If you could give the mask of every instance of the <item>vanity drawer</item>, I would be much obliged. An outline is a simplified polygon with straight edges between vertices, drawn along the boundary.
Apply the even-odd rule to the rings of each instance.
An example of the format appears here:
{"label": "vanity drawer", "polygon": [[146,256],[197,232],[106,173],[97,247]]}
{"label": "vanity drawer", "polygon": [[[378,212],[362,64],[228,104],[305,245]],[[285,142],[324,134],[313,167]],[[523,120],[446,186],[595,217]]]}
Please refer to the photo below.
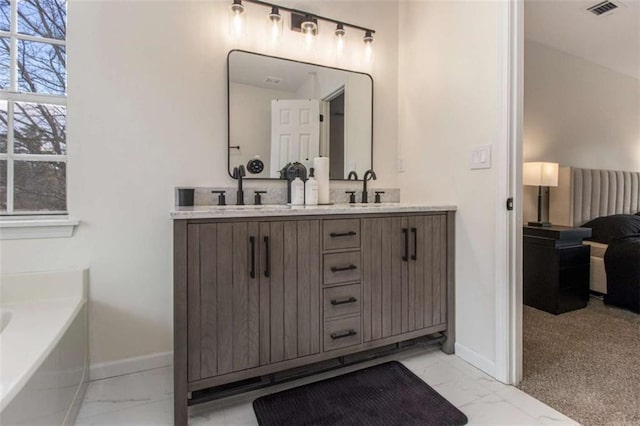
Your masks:
{"label": "vanity drawer", "polygon": [[328,250],[354,248],[360,248],[360,219],[335,219],[333,220],[323,220],[323,249]]}
{"label": "vanity drawer", "polygon": [[353,251],[351,252],[347,252],[328,254],[324,255],[323,269],[324,271],[324,284],[334,284],[344,282],[359,281],[361,276],[361,255],[360,251]]}
{"label": "vanity drawer", "polygon": [[359,344],[362,342],[361,326],[361,316],[357,316],[351,318],[341,319],[325,322],[324,327],[324,351],[332,350]]}
{"label": "vanity drawer", "polygon": [[360,311],[361,301],[360,284],[349,285],[329,288],[323,290],[324,300],[324,318],[327,319],[339,316],[353,314],[358,314]]}

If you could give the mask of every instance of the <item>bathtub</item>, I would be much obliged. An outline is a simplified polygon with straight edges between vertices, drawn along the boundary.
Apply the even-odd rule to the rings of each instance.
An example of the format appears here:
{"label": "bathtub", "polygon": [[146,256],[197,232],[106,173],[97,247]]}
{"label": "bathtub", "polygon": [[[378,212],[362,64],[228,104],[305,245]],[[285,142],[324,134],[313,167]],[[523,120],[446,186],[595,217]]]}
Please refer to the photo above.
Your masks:
{"label": "bathtub", "polygon": [[86,298],[87,294],[88,270],[4,275],[0,276],[0,425],[20,424],[37,425],[73,425],[86,389],[88,371]]}

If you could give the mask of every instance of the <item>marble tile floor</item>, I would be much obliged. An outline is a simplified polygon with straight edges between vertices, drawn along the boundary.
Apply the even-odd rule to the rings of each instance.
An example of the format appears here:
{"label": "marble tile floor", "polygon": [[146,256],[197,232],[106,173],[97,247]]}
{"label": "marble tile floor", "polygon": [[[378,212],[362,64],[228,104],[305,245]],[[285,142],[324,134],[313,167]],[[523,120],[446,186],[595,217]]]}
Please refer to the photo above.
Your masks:
{"label": "marble tile floor", "polygon": [[[414,349],[390,356],[340,369],[199,405],[190,409],[190,425],[258,425],[252,407],[253,400],[261,396],[391,360],[400,361],[467,415],[470,425],[577,425],[574,421],[541,402],[513,387],[502,384],[454,355],[447,355],[436,349]],[[90,382],[75,425],[172,425],[172,370],[170,366],[96,381]]]}

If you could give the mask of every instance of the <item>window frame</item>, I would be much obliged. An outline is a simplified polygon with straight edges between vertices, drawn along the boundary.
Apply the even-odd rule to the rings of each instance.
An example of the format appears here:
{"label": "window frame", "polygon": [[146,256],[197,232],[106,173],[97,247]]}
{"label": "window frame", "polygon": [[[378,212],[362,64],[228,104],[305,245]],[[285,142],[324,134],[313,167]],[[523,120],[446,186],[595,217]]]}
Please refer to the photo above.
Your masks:
{"label": "window frame", "polygon": [[[0,37],[9,39],[10,46],[9,51],[9,90],[0,89],[0,101],[7,102],[7,140],[6,153],[0,153],[0,161],[6,161],[6,211],[0,211],[0,218],[19,217],[25,219],[30,216],[39,219],[43,216],[68,216],[68,154],[15,154],[14,149],[14,115],[16,102],[63,106],[66,110],[67,102],[67,94],[59,95],[19,92],[18,87],[18,44],[19,40],[66,46],[66,32],[64,39],[58,39],[22,34],[18,32],[18,0],[9,0],[10,10],[10,31],[0,30]],[[65,163],[65,187],[66,209],[58,211],[47,210],[37,211],[14,211],[15,186],[15,161],[46,162],[60,162]],[[65,138],[65,146],[69,147]]]}

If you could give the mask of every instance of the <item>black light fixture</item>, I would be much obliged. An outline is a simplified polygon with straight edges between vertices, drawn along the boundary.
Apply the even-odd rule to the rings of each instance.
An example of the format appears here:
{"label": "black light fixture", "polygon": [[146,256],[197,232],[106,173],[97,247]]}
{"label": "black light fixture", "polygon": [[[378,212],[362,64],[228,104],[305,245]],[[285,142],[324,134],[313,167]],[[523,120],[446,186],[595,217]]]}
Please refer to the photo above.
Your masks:
{"label": "black light fixture", "polygon": [[312,35],[316,35],[318,30],[317,19],[316,19],[311,15],[307,14],[304,18],[300,25],[301,31],[306,35],[310,34]]}
{"label": "black light fixture", "polygon": [[279,8],[277,6],[273,6],[271,12],[268,17],[269,17],[269,20],[273,23],[280,23],[282,19],[282,17],[279,12]]}
{"label": "black light fixture", "polygon": [[374,39],[373,40],[372,31],[368,30],[367,30],[363,38],[363,42],[368,45],[372,44]]}
{"label": "black light fixture", "polygon": [[[371,29],[321,16],[296,9],[281,6],[260,0],[245,0],[245,1],[256,4],[270,7],[272,12],[267,15],[271,26],[272,37],[276,38],[280,35],[282,27],[283,19],[280,10],[288,11],[291,15],[291,30],[303,33],[305,36],[305,45],[310,46],[319,29],[318,22],[320,20],[336,24],[336,28],[334,31],[338,46],[338,52],[344,48],[346,33],[345,26],[365,32],[363,39],[365,47],[365,52],[367,59],[370,59],[372,53],[373,35],[375,31]],[[242,19],[245,12],[245,6],[242,4],[242,0],[233,0],[231,7],[233,19],[233,26],[236,33],[240,33],[243,29],[243,24]]]}
{"label": "black light fixture", "polygon": [[245,9],[244,5],[242,4],[242,0],[233,0],[233,2],[231,6],[230,7],[231,12],[237,15],[240,14],[244,13]]}

